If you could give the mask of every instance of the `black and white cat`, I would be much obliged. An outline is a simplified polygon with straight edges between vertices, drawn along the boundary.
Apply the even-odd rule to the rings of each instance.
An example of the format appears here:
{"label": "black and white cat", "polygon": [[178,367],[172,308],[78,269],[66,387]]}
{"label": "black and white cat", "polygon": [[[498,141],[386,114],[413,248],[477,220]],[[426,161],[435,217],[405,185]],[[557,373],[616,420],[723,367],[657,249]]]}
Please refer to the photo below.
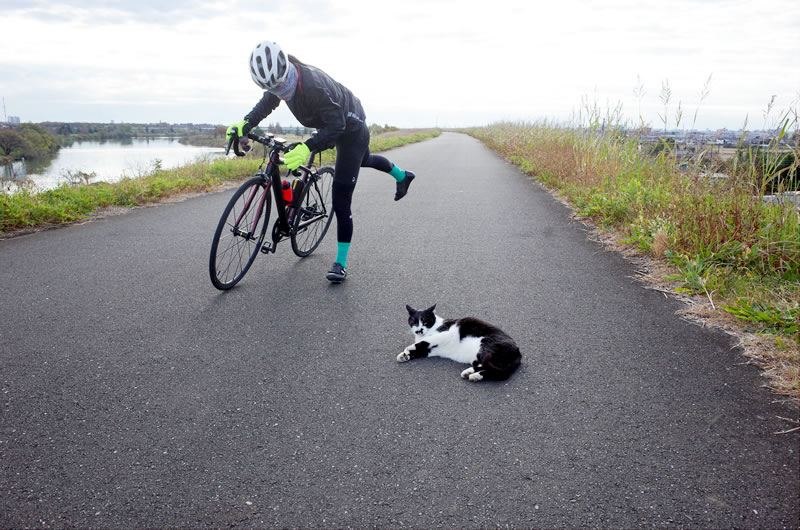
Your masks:
{"label": "black and white cat", "polygon": [[404,362],[427,356],[437,356],[472,365],[461,373],[462,377],[474,382],[484,380],[503,380],[508,378],[521,363],[521,354],[514,340],[499,328],[483,321],[472,317],[450,320],[445,320],[434,313],[435,305],[423,311],[418,311],[407,305],[411,332],[415,335],[416,341],[397,356],[397,362]]}

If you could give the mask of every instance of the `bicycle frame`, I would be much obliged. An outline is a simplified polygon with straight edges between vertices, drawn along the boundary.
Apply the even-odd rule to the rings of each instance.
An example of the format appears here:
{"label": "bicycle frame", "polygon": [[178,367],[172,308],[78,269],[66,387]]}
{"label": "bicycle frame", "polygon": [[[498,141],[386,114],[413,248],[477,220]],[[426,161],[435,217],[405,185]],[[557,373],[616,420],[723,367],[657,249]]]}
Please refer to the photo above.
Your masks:
{"label": "bicycle frame", "polygon": [[[246,233],[240,230],[236,234],[248,239],[252,239],[263,211],[263,204],[266,199],[266,195],[271,189],[274,199],[277,212],[277,219],[272,231],[272,242],[263,244],[260,252],[264,253],[275,252],[278,242],[291,235],[291,220],[287,214],[289,204],[283,198],[282,181],[279,168],[280,164],[280,151],[283,146],[282,142],[275,142],[272,136],[266,137],[260,137],[249,133],[247,137],[270,148],[268,161],[265,169],[259,168],[255,175],[265,178],[266,192],[259,197],[258,214],[254,220],[250,232]],[[236,223],[237,226],[258,195],[257,187],[251,194]],[[297,169],[303,173],[302,179],[305,187],[309,184],[309,176],[315,172],[308,167],[302,165]],[[304,221],[297,227],[298,231],[316,222],[326,215],[320,215]],[[234,144],[234,151],[239,155],[238,142]],[[311,165],[315,155],[311,154],[308,164]],[[297,211],[291,214],[296,215]]]}

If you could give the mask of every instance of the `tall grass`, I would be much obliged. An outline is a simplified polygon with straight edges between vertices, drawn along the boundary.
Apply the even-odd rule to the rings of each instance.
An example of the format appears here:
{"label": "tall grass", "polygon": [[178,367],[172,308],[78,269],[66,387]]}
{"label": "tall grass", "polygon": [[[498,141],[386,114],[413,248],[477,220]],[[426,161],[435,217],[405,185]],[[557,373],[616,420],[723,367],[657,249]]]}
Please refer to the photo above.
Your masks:
{"label": "tall grass", "polygon": [[[100,208],[111,206],[134,206],[154,202],[183,193],[209,191],[228,181],[238,181],[250,176],[256,171],[261,160],[259,149],[257,153],[241,159],[225,159],[207,160],[176,169],[164,170],[157,161],[152,171],[137,178],[127,178],[115,183],[79,184],[75,181],[63,184],[57,188],[36,193],[26,187],[15,193],[0,193],[0,233],[39,226],[68,224],[85,218]],[[374,139],[370,144],[370,151],[377,152],[438,136],[440,132],[435,130],[428,133]],[[335,149],[323,153],[322,164],[331,164],[335,159]]]}
{"label": "tall grass", "polygon": [[[589,107],[589,126],[561,126],[550,123],[500,123],[467,131],[570,201],[580,215],[621,234],[620,240],[642,252],[670,263],[676,272],[672,277],[678,291],[706,297],[716,310],[740,319],[748,329],[773,336],[778,353],[770,369],[781,373],[775,390],[796,397],[800,370],[800,219],[797,208],[789,203],[770,203],[762,200],[764,179],[775,179],[775,153],[768,152],[748,165],[741,155],[727,179],[711,179],[703,168],[681,159],[676,148],[666,145],[655,155],[640,144],[640,136],[619,126],[618,112],[612,109],[605,117]],[[783,120],[780,129],[783,133],[798,126],[796,115],[793,122]],[[668,85],[662,99],[668,105]]]}

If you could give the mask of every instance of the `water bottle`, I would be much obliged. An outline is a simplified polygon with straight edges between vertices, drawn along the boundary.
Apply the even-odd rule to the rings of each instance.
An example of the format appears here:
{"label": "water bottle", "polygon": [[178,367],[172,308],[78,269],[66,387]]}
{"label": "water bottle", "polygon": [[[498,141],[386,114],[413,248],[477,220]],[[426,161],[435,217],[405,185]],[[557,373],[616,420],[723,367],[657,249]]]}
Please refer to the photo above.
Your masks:
{"label": "water bottle", "polygon": [[282,182],[282,189],[283,197],[284,201],[287,206],[291,206],[293,201],[293,194],[292,189],[288,181],[284,179]]}
{"label": "water bottle", "polygon": [[292,184],[292,188],[293,196],[295,202],[294,206],[295,208],[300,206],[299,202],[301,201],[302,194],[304,187],[304,183],[302,179],[295,179]]}

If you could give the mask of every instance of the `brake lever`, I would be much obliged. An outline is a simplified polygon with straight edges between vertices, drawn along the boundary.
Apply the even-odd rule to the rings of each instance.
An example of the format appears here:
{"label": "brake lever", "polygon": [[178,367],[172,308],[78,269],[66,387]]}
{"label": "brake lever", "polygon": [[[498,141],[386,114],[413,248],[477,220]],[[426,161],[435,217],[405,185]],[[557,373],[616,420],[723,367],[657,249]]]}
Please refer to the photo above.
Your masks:
{"label": "brake lever", "polygon": [[240,138],[236,136],[236,140],[233,145],[235,154],[240,157],[245,155],[245,153],[241,152],[240,147]]}
{"label": "brake lever", "polygon": [[[252,146],[250,146],[246,137],[240,137],[237,135],[232,135],[228,143],[225,153],[226,157],[228,155],[232,145],[235,155],[240,157],[244,156],[252,150]],[[240,147],[244,148],[244,153],[240,148]],[[244,140],[244,144],[240,143]]]}

